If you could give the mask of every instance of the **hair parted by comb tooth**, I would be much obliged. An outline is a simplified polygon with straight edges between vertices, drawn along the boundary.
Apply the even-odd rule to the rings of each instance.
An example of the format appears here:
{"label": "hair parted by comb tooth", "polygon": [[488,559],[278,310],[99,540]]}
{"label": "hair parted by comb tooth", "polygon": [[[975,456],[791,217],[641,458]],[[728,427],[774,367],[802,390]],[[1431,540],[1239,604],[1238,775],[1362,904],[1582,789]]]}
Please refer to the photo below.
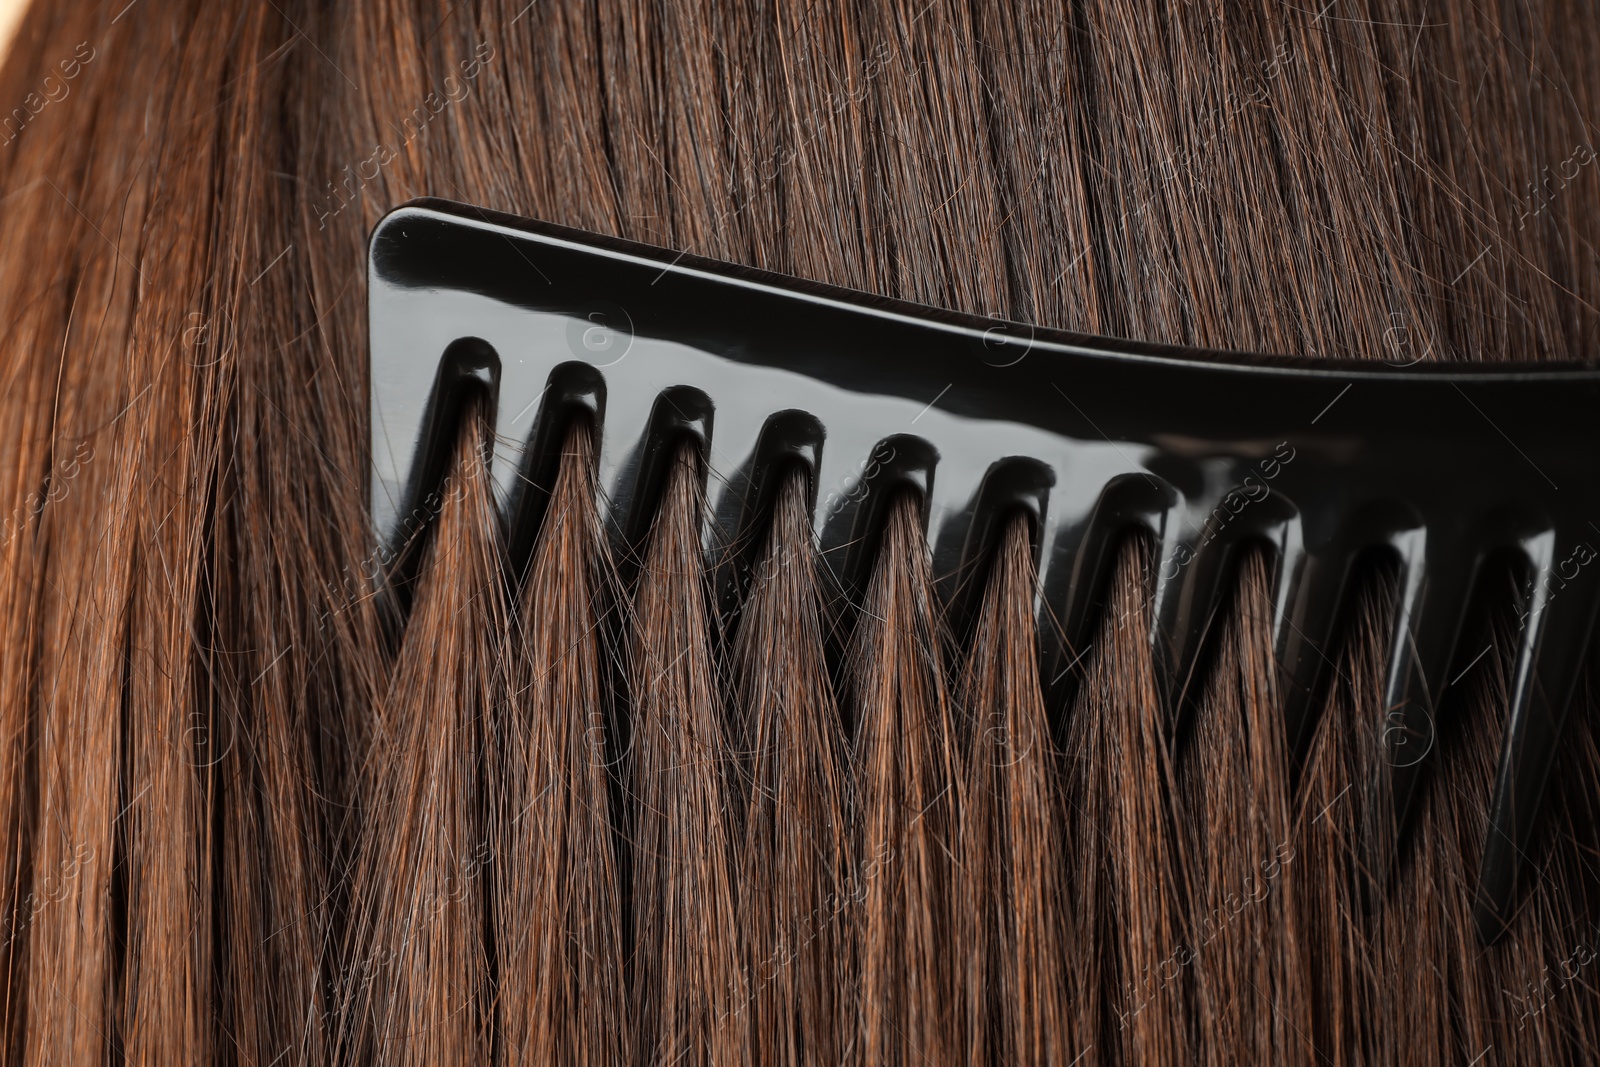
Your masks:
{"label": "hair parted by comb tooth", "polygon": [[631,712],[627,758],[633,945],[629,963],[636,1057],[643,1063],[739,1067],[750,1063],[750,1018],[740,1009],[748,998],[743,935],[736,922],[734,835],[729,775],[731,759],[724,700],[714,655],[711,608],[701,538],[703,510],[700,458],[693,445],[685,441],[673,457],[634,591],[628,681]]}
{"label": "hair parted by comb tooth", "polygon": [[489,1058],[491,1011],[486,937],[496,854],[488,832],[484,774],[485,743],[506,689],[501,652],[511,622],[485,445],[489,413],[475,404],[464,421],[417,582],[417,592],[387,694],[379,709],[363,771],[367,800],[356,862],[350,924],[338,974],[340,1002],[337,1036],[342,1059],[400,1064],[481,1063]]}
{"label": "hair parted by comb tooth", "polygon": [[1077,958],[1070,915],[1062,767],[1040,685],[1033,603],[1035,575],[1028,520],[1020,515],[1009,521],[994,559],[963,669],[961,692],[969,735],[965,760],[961,843],[960,916],[968,958],[964,978],[968,1015],[969,1063],[1068,1064],[1087,1047],[1075,1019],[1068,961]]}
{"label": "hair parted by comb tooth", "polygon": [[492,788],[495,905],[494,932],[498,982],[495,1004],[499,1057],[505,1064],[613,1064],[631,1061],[624,968],[621,884],[608,775],[613,720],[602,638],[604,615],[615,596],[596,505],[593,429],[581,419],[568,430],[559,470],[520,601],[509,661],[509,691],[499,716]]}
{"label": "hair parted by comb tooth", "polygon": [[1131,539],[1121,546],[1110,582],[1101,633],[1087,659],[1082,686],[1068,718],[1065,751],[1070,773],[1066,793],[1076,815],[1070,844],[1074,879],[1073,915],[1079,926],[1072,939],[1082,955],[1073,970],[1082,983],[1076,991],[1081,1033],[1092,1035],[1097,1059],[1167,1065],[1188,1062],[1189,976],[1184,965],[1185,905],[1188,900],[1187,867],[1178,833],[1166,715],[1159,699],[1150,639],[1149,551],[1142,539]]}
{"label": "hair parted by comb tooth", "polygon": [[1600,983],[1592,971],[1600,962],[1600,828],[1600,752],[1596,743],[1596,717],[1591,709],[1586,716],[1574,708],[1574,722],[1567,747],[1553,772],[1555,813],[1548,832],[1550,862],[1534,891],[1532,910],[1541,929],[1542,957],[1518,949],[1517,958],[1500,966],[1498,980],[1490,991],[1503,1032],[1515,1032],[1517,1054],[1527,1061],[1536,1058],[1557,1059],[1562,1048],[1575,1050],[1574,1058],[1600,1055]]}
{"label": "hair parted by comb tooth", "polygon": [[[1384,786],[1367,790],[1368,822],[1404,858],[1382,883],[1369,883],[1368,907],[1378,970],[1375,1037],[1380,1054],[1390,1063],[1420,1063],[1500,1059],[1488,1034],[1480,990],[1475,988],[1480,966],[1474,958],[1485,955],[1470,922],[1471,893],[1446,889],[1453,882],[1467,889],[1476,881],[1476,871],[1466,873],[1458,837],[1467,832],[1460,820],[1468,808],[1479,804],[1483,813],[1492,783],[1492,754],[1485,760],[1480,753],[1457,746],[1454,757],[1467,756],[1467,765],[1454,767],[1429,759],[1436,787],[1417,800],[1407,829],[1397,825],[1391,812],[1393,801],[1387,785],[1393,762],[1386,751],[1388,718],[1370,713],[1356,728],[1374,737],[1368,744]],[[1462,730],[1451,729],[1435,707],[1432,744],[1436,750],[1448,733],[1461,740]],[[1481,837],[1487,818],[1469,817]],[[1467,782],[1474,773],[1487,775],[1482,783]],[[1459,928],[1451,929],[1452,918],[1463,921]],[[1472,732],[1481,734],[1486,725],[1480,723]],[[1394,1029],[1403,1018],[1407,1029]],[[1451,899],[1460,893],[1459,908]]]}
{"label": "hair parted by comb tooth", "polygon": [[[563,0],[434,5],[378,0],[145,0],[32,2],[0,80],[0,982],[0,1062],[482,1063],[488,1060],[977,1060],[1027,1056],[1029,999],[1002,949],[1052,937],[1016,905],[1057,876],[1071,1065],[1311,1059],[1336,1065],[1586,1063],[1600,1059],[1600,841],[1593,695],[1574,709],[1510,937],[1482,949],[1468,911],[1502,723],[1506,638],[1448,689],[1434,760],[1406,827],[1385,826],[1382,684],[1393,592],[1376,580],[1357,592],[1303,768],[1272,764],[1262,590],[1230,601],[1192,723],[1162,707],[1150,652],[1147,546],[1124,550],[1070,706],[1047,708],[1061,735],[1062,855],[1023,855],[1036,780],[1013,732],[982,740],[984,716],[1030,708],[1023,578],[991,594],[996,645],[953,652],[967,716],[951,711],[922,537],[904,514],[884,541],[845,687],[819,682],[802,524],[775,523],[767,556],[795,569],[757,575],[726,677],[704,585],[696,502],[661,509],[649,590],[612,626],[593,570],[600,507],[575,475],[570,526],[551,525],[538,583],[518,605],[504,591],[487,481],[461,455],[409,621],[387,616],[365,494],[371,383],[361,277],[371,225],[390,207],[429,194],[977,312],[1160,342],[1375,359],[1591,359],[1600,338],[1600,48],[1591,1],[1136,4],[1130,0],[649,5]],[[595,704],[635,728],[606,740],[626,819],[608,890],[590,714]],[[823,892],[833,865],[841,945],[791,935],[794,911]],[[1382,833],[1399,847],[1391,878],[1375,884],[1365,848]],[[855,734],[832,794],[819,776],[842,722]],[[750,790],[728,789],[732,759],[724,717],[737,716]],[[1273,879],[1261,867],[1287,804],[1293,845]]]}
{"label": "hair parted by comb tooth", "polygon": [[824,623],[805,472],[796,470],[784,480],[738,623],[733,649],[733,677],[749,772],[742,845],[739,855],[739,928],[748,939],[749,987],[746,1001],[735,1009],[749,1017],[756,1063],[773,1064],[844,1063],[854,1035],[845,1025],[850,1016],[848,910],[850,780],[847,744],[824,655]]}
{"label": "hair parted by comb tooth", "polygon": [[[1393,975],[1426,952],[1451,985],[1459,1006],[1450,1022],[1448,1056],[1469,1060],[1488,1049],[1503,1063],[1549,1061],[1564,1037],[1545,1030],[1550,1019],[1537,1012],[1525,1016],[1505,990],[1516,988],[1517,979],[1543,970],[1552,933],[1561,936],[1546,924],[1545,905],[1550,893],[1572,889],[1552,881],[1549,837],[1534,845],[1536,879],[1523,900],[1527,926],[1495,953],[1484,952],[1472,932],[1472,896],[1452,889],[1476,884],[1509,700],[1509,670],[1518,638],[1509,598],[1483,621],[1480,643],[1470,631],[1465,634],[1469,657],[1486,648],[1485,655],[1458,671],[1480,672],[1473,684],[1447,690],[1439,708],[1433,743],[1437,747],[1439,788],[1427,800],[1431,810],[1414,821],[1412,863],[1398,874],[1385,919],[1390,921]],[[1565,1037],[1582,1040],[1583,1027],[1569,1028]],[[1440,917],[1429,923],[1429,910]]]}
{"label": "hair parted by comb tooth", "polygon": [[[1593,967],[1597,949],[1596,889],[1600,882],[1593,849],[1595,823],[1587,818],[1549,820],[1527,856],[1535,876],[1523,900],[1516,935],[1485,952],[1471,931],[1471,896],[1458,890],[1476,882],[1506,718],[1512,661],[1518,638],[1513,596],[1496,597],[1463,634],[1464,666],[1456,665],[1435,725],[1437,787],[1426,797],[1427,810],[1415,819],[1408,863],[1398,871],[1381,910],[1381,984],[1399,988],[1380,1024],[1389,1030],[1404,1013],[1425,1023],[1426,1051],[1394,1050],[1396,1057],[1410,1055],[1420,1062],[1433,1051],[1447,1058],[1513,1063],[1587,1059],[1600,1048]],[[1596,766],[1588,717],[1576,711],[1550,803],[1557,811],[1576,800],[1581,809],[1590,805],[1581,790],[1593,786]],[[1430,961],[1422,975],[1412,974],[1423,959]],[[1491,571],[1496,586],[1508,575]]]}
{"label": "hair parted by comb tooth", "polygon": [[1363,1063],[1374,1057],[1375,1016],[1380,1013],[1375,944],[1371,938],[1370,880],[1362,852],[1362,830],[1369,798],[1360,785],[1376,753],[1369,724],[1381,717],[1383,622],[1393,611],[1392,588],[1371,580],[1354,591],[1356,627],[1346,634],[1333,660],[1333,682],[1308,747],[1298,795],[1294,840],[1296,904],[1310,970],[1312,998],[1316,1008],[1313,1038],[1320,1053],[1337,1064]]}
{"label": "hair parted by comb tooth", "polygon": [[1238,1057],[1282,1064],[1310,1063],[1316,1059],[1311,994],[1295,904],[1298,883],[1288,783],[1289,766],[1281,707],[1276,696],[1276,672],[1270,656],[1272,610],[1268,563],[1258,551],[1241,561],[1236,604],[1222,622],[1216,666],[1200,700],[1178,765],[1194,872],[1186,948],[1193,959],[1197,1035],[1201,1055],[1207,1063],[1233,1063]]}
{"label": "hair parted by comb tooth", "polygon": [[952,1063],[962,1055],[964,1009],[956,974],[963,961],[961,946],[953,942],[957,835],[960,792],[953,714],[946,684],[940,623],[918,499],[904,494],[889,506],[876,562],[850,642],[849,661],[857,800],[854,841],[851,925],[858,974],[855,984],[856,1052],[868,1064]]}

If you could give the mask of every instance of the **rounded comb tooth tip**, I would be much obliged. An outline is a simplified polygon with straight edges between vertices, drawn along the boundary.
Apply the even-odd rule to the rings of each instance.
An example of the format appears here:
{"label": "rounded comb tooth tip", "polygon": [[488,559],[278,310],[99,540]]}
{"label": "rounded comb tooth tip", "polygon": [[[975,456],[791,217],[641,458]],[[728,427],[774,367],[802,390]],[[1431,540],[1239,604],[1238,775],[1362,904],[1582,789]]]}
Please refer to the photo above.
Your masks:
{"label": "rounded comb tooth tip", "polygon": [[704,391],[688,386],[673,386],[659,392],[653,403],[646,430],[633,461],[635,471],[630,497],[616,502],[624,516],[622,529],[628,545],[638,546],[643,544],[681,443],[686,440],[692,440],[703,456],[709,455],[714,422],[715,405]]}
{"label": "rounded comb tooth tip", "polygon": [[1489,944],[1505,932],[1515,912],[1521,868],[1526,861],[1550,773],[1561,739],[1572,697],[1587,657],[1600,587],[1600,563],[1589,540],[1566,545],[1547,535],[1524,544],[1535,567],[1530,593],[1522,608],[1503,743],[1482,855],[1474,913],[1480,939]]}
{"label": "rounded comb tooth tip", "polygon": [[[478,337],[466,336],[452,341],[441,354],[423,411],[411,462],[396,519],[388,535],[385,564],[390,570],[389,582],[402,611],[408,610],[413,580],[442,498],[444,486],[468,404],[479,399],[491,413],[497,409],[502,364],[496,348]],[[484,440],[484,463],[492,464],[492,441]]]}
{"label": "rounded comb tooth tip", "polygon": [[846,506],[840,509],[839,521],[849,524],[840,572],[846,587],[859,595],[864,593],[871,576],[881,534],[895,500],[905,493],[915,494],[919,501],[919,521],[926,532],[936,472],[940,457],[937,447],[921,436],[901,433],[889,436],[878,442],[863,465],[858,479],[850,489]]}
{"label": "rounded comb tooth tip", "polygon": [[942,562],[956,561],[939,579],[953,634],[965,636],[981,605],[990,563],[998,552],[1008,526],[1019,515],[1027,515],[1036,567],[1039,563],[1040,533],[1048,507],[1049,492],[1055,483],[1055,472],[1047,465],[1033,458],[1012,456],[990,463],[962,519],[945,524],[952,543],[959,539],[960,549],[945,550],[946,540],[942,535],[935,553],[936,568]]}
{"label": "rounded comb tooth tip", "polygon": [[1062,616],[1067,647],[1081,653],[1086,647],[1097,615],[1098,601],[1115,560],[1116,547],[1129,533],[1139,532],[1160,538],[1168,523],[1169,516],[1178,505],[1179,495],[1163,480],[1147,474],[1118,476],[1106,484],[1084,524],[1076,531],[1063,536],[1076,542],[1069,545],[1073,560]]}
{"label": "rounded comb tooth tip", "polygon": [[557,365],[549,375],[524,445],[522,460],[508,511],[507,557],[514,575],[525,574],[557,479],[570,426],[576,419],[587,419],[596,438],[603,427],[607,385],[603,375],[587,363],[573,361]]}
{"label": "rounded comb tooth tip", "polygon": [[728,472],[725,481],[730,490],[722,495],[718,518],[724,528],[733,531],[731,549],[717,567],[717,583],[720,609],[725,616],[735,615],[766,540],[765,533],[774,515],[779,496],[787,480],[796,469],[804,471],[806,482],[805,509],[809,517],[816,511],[818,475],[826,432],[821,422],[811,413],[795,409],[787,409],[770,414],[764,421],[751,456],[739,467]]}

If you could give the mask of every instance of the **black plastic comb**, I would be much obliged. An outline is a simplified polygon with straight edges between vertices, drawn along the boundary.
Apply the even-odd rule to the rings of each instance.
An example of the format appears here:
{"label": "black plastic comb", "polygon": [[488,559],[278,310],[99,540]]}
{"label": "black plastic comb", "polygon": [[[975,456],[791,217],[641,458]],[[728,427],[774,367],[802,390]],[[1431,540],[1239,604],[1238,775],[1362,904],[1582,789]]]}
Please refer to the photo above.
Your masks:
{"label": "black plastic comb", "polygon": [[496,471],[514,567],[527,561],[556,464],[562,426],[581,410],[603,430],[598,462],[613,536],[637,545],[653,511],[666,455],[687,435],[701,442],[709,481],[708,547],[737,544],[760,518],[772,472],[798,462],[810,468],[820,549],[849,589],[864,583],[883,503],[901,486],[920,492],[941,590],[958,616],[1003,517],[1020,508],[1033,514],[1040,557],[1040,612],[1058,619],[1063,640],[1043,642],[1045,679],[1065,679],[1089,637],[1118,539],[1142,530],[1160,547],[1153,640],[1169,708],[1180,702],[1242,547],[1262,542],[1276,554],[1276,645],[1290,738],[1302,745],[1332,666],[1334,630],[1356,558],[1376,548],[1398,560],[1400,613],[1389,653],[1384,723],[1397,819],[1402,824],[1432,756],[1435,718],[1474,585],[1491,554],[1518,552],[1531,568],[1475,911],[1481,937],[1492,941],[1511,919],[1521,867],[1600,603],[1600,499],[1599,372],[1586,366],[1408,366],[1243,356],[1092,338],[968,317],[429,199],[398,208],[376,226],[369,261],[374,521],[403,587],[411,532],[426,527],[467,390],[486,390],[498,405]]}

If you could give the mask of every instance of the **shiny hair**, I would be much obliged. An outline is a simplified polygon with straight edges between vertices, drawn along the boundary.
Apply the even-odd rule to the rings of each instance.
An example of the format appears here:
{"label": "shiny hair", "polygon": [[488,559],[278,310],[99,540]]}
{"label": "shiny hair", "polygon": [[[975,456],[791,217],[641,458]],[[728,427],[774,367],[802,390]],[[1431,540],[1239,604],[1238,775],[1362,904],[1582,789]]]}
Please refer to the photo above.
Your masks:
{"label": "shiny hair", "polygon": [[429,524],[410,613],[388,596],[369,520],[365,237],[386,209],[429,194],[964,311],[1153,341],[1374,361],[1590,359],[1600,338],[1600,178],[1593,164],[1600,42],[1578,0],[1449,7],[1403,0],[1285,4],[900,0],[837,2],[65,0],[31,6],[0,74],[0,449],[0,1058],[7,1062],[1036,1062],[1587,1062],[1600,1045],[1594,957],[1597,760],[1589,701],[1572,716],[1525,899],[1508,938],[1486,950],[1473,937],[1469,903],[1503,713],[1510,624],[1486,607],[1481,659],[1461,665],[1433,774],[1391,882],[1375,886],[1353,847],[1372,799],[1392,577],[1375,566],[1350,612],[1329,697],[1303,759],[1286,746],[1270,649],[1270,557],[1246,557],[1183,707],[1162,705],[1148,643],[1153,546],[1126,542],[1065,706],[1039,673],[1030,530],[1018,519],[984,567],[976,622],[955,633],[935,589],[917,500],[893,503],[863,602],[845,603],[811,544],[803,478],[776,493],[753,585],[736,617],[721,617],[707,585],[702,456],[683,451],[643,546],[606,536],[592,467],[598,426],[574,424],[530,571],[508,580],[478,411]]}

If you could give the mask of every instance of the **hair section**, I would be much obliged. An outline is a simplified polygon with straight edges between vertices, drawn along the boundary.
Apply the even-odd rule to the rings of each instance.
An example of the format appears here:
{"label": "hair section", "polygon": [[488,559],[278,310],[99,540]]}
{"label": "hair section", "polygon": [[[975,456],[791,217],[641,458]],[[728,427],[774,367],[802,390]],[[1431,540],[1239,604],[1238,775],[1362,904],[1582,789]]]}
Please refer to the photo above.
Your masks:
{"label": "hair section", "polygon": [[630,974],[636,1054],[643,1062],[731,1067],[750,1063],[750,1019],[741,1009],[746,1000],[744,938],[737,924],[735,840],[725,699],[719,680],[701,534],[704,510],[701,458],[688,441],[676,447],[634,588],[628,679],[631,711],[627,795],[630,811],[632,948]]}
{"label": "hair section", "polygon": [[351,919],[339,977],[340,1012],[334,1024],[342,1059],[400,1064],[482,1063],[489,1058],[492,1010],[487,934],[494,851],[489,833],[484,762],[491,731],[507,689],[502,651],[511,624],[487,453],[488,412],[475,402],[466,418],[445,483],[389,689],[378,708],[361,774],[366,803],[352,882]]}
{"label": "hair section", "polygon": [[739,619],[733,645],[733,679],[748,770],[743,838],[739,856],[739,928],[748,940],[750,966],[748,999],[739,1009],[750,1021],[755,1062],[778,1065],[843,1063],[855,1035],[846,1025],[852,1013],[849,911],[866,889],[850,868],[851,779],[846,738],[824,652],[824,613],[810,513],[807,472],[795,469],[782,480]]}
{"label": "hair section", "polygon": [[506,1064],[617,1064],[631,1061],[624,966],[621,883],[609,772],[614,750],[611,667],[602,638],[616,594],[597,508],[593,428],[581,419],[568,428],[558,473],[520,600],[507,661],[510,687],[500,712],[492,753],[494,930],[498,983],[495,1005],[500,1061]]}
{"label": "hair section", "polygon": [[952,706],[946,686],[941,626],[919,498],[904,494],[889,504],[874,567],[850,644],[849,676],[858,794],[852,877],[860,882],[852,926],[859,971],[851,1001],[857,1024],[857,1053],[866,1063],[903,1064],[952,1062],[962,1055],[964,1008],[957,976],[963,953],[951,940],[955,931],[956,849],[960,791]]}
{"label": "hair section", "polygon": [[976,623],[968,640],[961,685],[968,738],[964,769],[960,914],[968,960],[964,981],[968,1005],[969,1063],[1068,1064],[1084,1050],[1074,1012],[1069,962],[1080,955],[1073,942],[1062,763],[1041,689],[1034,607],[1036,578],[1029,518],[1018,515],[1007,522],[993,561]]}

